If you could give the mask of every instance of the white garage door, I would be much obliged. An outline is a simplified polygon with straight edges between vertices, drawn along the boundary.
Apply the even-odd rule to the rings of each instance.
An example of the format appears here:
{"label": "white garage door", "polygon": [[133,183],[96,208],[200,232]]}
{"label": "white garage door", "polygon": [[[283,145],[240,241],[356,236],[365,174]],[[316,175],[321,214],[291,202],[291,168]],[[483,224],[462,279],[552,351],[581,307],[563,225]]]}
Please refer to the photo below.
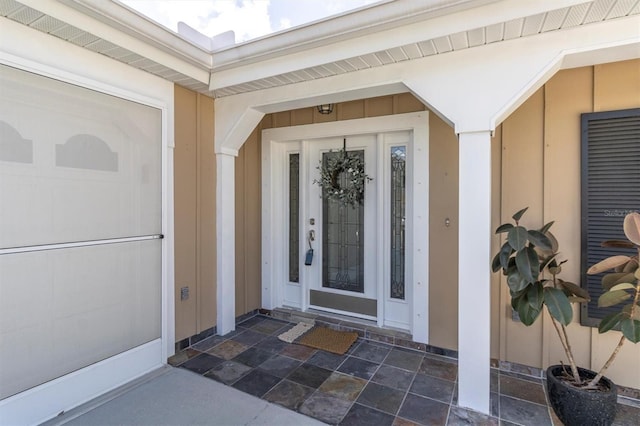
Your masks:
{"label": "white garage door", "polygon": [[[162,258],[162,110],[2,65],[0,69],[0,400],[7,400],[81,370],[135,349],[147,347],[161,338]],[[152,358],[160,364],[160,343],[153,345]]]}

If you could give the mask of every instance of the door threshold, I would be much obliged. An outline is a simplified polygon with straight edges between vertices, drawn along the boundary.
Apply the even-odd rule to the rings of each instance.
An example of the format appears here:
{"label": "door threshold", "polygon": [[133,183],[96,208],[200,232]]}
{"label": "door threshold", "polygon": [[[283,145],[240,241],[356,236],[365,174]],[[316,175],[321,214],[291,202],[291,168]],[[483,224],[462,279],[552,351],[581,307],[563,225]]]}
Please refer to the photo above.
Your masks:
{"label": "door threshold", "polygon": [[365,315],[357,313],[351,312],[320,306],[310,305],[306,312],[319,316],[326,316],[329,318],[334,318],[343,321],[352,321],[357,323],[361,322],[366,325],[373,326],[377,326],[377,318],[374,316]]}

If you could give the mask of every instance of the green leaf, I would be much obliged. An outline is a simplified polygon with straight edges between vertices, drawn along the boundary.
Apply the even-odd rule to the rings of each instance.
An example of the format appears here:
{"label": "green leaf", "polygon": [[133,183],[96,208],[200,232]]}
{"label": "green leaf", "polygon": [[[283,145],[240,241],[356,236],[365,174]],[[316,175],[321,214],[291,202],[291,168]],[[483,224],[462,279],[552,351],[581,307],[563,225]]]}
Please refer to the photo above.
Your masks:
{"label": "green leaf", "polygon": [[621,330],[624,336],[630,341],[634,343],[640,342],[640,321],[631,319],[626,319],[621,321]]}
{"label": "green leaf", "polygon": [[499,255],[500,266],[501,265],[503,269],[508,269],[509,265],[509,259],[511,255],[513,252],[513,250],[508,242],[505,242],[501,248]]}
{"label": "green leaf", "polygon": [[610,330],[616,326],[620,321],[622,317],[622,313],[618,312],[615,312],[604,317],[599,323],[598,328],[599,333],[604,333]]}
{"label": "green leaf", "polygon": [[549,239],[551,243],[551,251],[555,253],[556,252],[557,252],[559,248],[559,244],[557,240],[553,234],[549,231],[548,231],[544,233]]}
{"label": "green leaf", "polygon": [[613,306],[630,298],[632,298],[630,294],[623,290],[617,290],[615,291],[609,291],[601,295],[598,300],[598,307],[608,307]]}
{"label": "green leaf", "polygon": [[501,225],[496,229],[495,234],[499,234],[502,233],[507,232],[514,227],[513,225],[509,223],[506,223]]}
{"label": "green leaf", "polygon": [[494,273],[499,271],[502,267],[500,263],[500,252],[497,252],[492,261],[492,270]]}
{"label": "green leaf", "polygon": [[609,291],[614,291],[631,289],[635,290],[635,286],[633,284],[627,283],[621,283],[612,287]]}
{"label": "green leaf", "polygon": [[527,229],[521,226],[518,226],[513,228],[508,231],[507,240],[511,247],[516,251],[518,251],[525,247],[528,237]]}
{"label": "green leaf", "polygon": [[567,290],[571,294],[590,301],[590,296],[587,290],[573,283],[558,279],[558,281],[563,288]]}
{"label": "green leaf", "polygon": [[624,267],[622,271],[620,272],[629,273],[635,273],[639,269],[639,265],[637,260],[633,258],[624,266]]}
{"label": "green leaf", "polygon": [[535,309],[530,305],[527,297],[524,294],[518,301],[517,309],[516,309],[520,317],[520,319],[524,325],[528,326],[532,325],[540,314],[541,310]]}
{"label": "green leaf", "polygon": [[521,298],[525,296],[521,293],[515,294],[512,292],[511,293],[512,296],[511,301],[511,305],[513,310],[517,311],[519,304]]}
{"label": "green leaf", "polygon": [[602,287],[606,290],[610,290],[614,286],[620,283],[629,282],[634,279],[632,274],[622,272],[617,273],[613,273],[607,274],[602,278]]}
{"label": "green leaf", "polygon": [[528,238],[531,243],[540,248],[546,250],[551,250],[551,242],[546,235],[539,231],[533,230],[528,230]]}
{"label": "green leaf", "polygon": [[557,253],[551,255],[546,258],[542,259],[542,261],[540,267],[540,271],[544,270],[547,266],[552,267],[557,267],[557,263],[554,260],[557,255]]}
{"label": "green leaf", "polygon": [[640,306],[637,306],[633,314],[633,317],[631,314],[631,310],[633,306],[633,304],[629,304],[624,307],[622,311],[623,312],[630,318],[640,321]]}
{"label": "green leaf", "polygon": [[562,270],[561,266],[553,266],[549,267],[549,272],[553,275],[558,275],[560,274]]}
{"label": "green leaf", "polygon": [[570,303],[586,303],[590,301],[590,297],[589,299],[586,299],[582,297],[572,296],[568,296],[568,299]]}
{"label": "green leaf", "polygon": [[530,307],[536,310],[541,310],[543,302],[543,286],[539,281],[528,287],[527,294],[527,299]]}
{"label": "green leaf", "polygon": [[530,247],[526,247],[516,253],[516,265],[521,276],[527,280],[527,282],[531,283],[536,282],[539,274],[539,262],[538,257],[535,251]]}
{"label": "green leaf", "polygon": [[522,209],[515,213],[512,217],[516,222],[520,220],[520,219],[523,215],[528,209],[528,207]]}
{"label": "green leaf", "polygon": [[573,313],[570,302],[564,292],[558,289],[548,287],[544,289],[544,300],[551,315],[562,324],[566,326],[571,322]]}
{"label": "green leaf", "polygon": [[554,221],[551,221],[543,226],[539,231],[544,234],[546,234],[554,223]]}
{"label": "green leaf", "polygon": [[601,243],[601,247],[612,248],[634,248],[634,246],[632,242],[621,240],[606,240]]}
{"label": "green leaf", "polygon": [[515,293],[521,291],[529,285],[529,281],[521,276],[518,271],[514,271],[508,275],[507,283],[511,291]]}

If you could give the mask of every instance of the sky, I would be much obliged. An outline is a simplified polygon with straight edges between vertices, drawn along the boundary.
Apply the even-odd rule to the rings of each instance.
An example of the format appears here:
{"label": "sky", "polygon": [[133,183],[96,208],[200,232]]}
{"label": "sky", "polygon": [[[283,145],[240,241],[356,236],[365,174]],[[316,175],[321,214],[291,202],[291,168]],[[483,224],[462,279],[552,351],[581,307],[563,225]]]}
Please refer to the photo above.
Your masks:
{"label": "sky", "polygon": [[236,44],[279,31],[370,4],[380,0],[118,0],[173,31],[177,31],[177,23],[181,21],[210,37],[231,30],[235,32]]}

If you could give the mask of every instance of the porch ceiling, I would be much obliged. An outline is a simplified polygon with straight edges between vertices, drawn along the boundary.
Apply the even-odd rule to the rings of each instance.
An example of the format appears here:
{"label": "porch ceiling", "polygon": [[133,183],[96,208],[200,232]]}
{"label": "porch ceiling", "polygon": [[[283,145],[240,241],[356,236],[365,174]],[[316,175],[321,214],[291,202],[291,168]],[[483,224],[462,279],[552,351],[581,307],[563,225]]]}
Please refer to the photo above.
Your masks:
{"label": "porch ceiling", "polygon": [[[422,12],[407,9],[413,2],[391,2],[378,7],[395,8],[397,15],[392,20],[366,15],[368,9],[356,12],[354,16],[344,15],[215,52],[208,52],[181,36],[167,30],[117,3],[89,0],[39,0],[0,0],[0,15],[11,20],[130,65],[195,91],[217,98],[309,81],[470,48],[640,14],[640,0],[614,0],[531,2],[535,5],[548,4],[547,10],[523,9],[532,13],[461,30],[430,32],[436,36],[408,42],[406,37],[387,37],[382,50],[377,43],[366,44],[367,38],[383,31],[402,31],[403,26],[414,25],[429,28],[430,20],[444,15],[502,2],[483,0],[429,2]],[[298,66],[294,60],[299,54],[361,37],[365,43],[359,43],[357,55],[348,55],[349,50],[336,49],[324,55],[310,55],[314,64],[302,63]],[[99,30],[88,21],[80,19],[72,13],[53,13],[58,7],[89,16],[97,23],[111,27],[112,31]],[[332,26],[340,29],[335,35],[326,34]],[[132,38],[143,43],[134,46],[126,41]],[[351,31],[347,30],[346,18],[350,19]]]}

